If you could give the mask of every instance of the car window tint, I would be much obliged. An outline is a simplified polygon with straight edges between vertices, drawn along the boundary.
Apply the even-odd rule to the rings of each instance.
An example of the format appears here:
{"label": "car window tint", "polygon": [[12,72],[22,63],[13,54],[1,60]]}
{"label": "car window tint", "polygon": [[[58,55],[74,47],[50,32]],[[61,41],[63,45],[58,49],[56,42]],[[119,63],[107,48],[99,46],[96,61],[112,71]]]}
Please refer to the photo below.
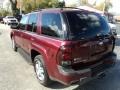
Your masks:
{"label": "car window tint", "polygon": [[56,13],[43,13],[42,16],[42,29],[41,33],[45,35],[56,37],[62,37],[63,34],[62,27],[60,14]]}
{"label": "car window tint", "polygon": [[27,24],[28,16],[29,15],[25,15],[25,17],[24,15],[20,22],[19,26],[21,30],[25,30],[26,24]]}
{"label": "car window tint", "polygon": [[27,27],[27,30],[32,32],[36,32],[37,27],[36,23],[37,25],[37,13],[32,14],[30,15]]}
{"label": "car window tint", "polygon": [[97,36],[97,34],[101,34],[103,35],[110,32],[109,26],[108,25],[105,19],[100,15],[96,13],[88,12],[81,12],[77,11],[75,12],[66,12],[67,19],[69,23],[70,28],[70,32],[72,33],[68,34],[71,36],[69,37],[73,39],[77,39],[86,38],[84,39],[91,38]]}

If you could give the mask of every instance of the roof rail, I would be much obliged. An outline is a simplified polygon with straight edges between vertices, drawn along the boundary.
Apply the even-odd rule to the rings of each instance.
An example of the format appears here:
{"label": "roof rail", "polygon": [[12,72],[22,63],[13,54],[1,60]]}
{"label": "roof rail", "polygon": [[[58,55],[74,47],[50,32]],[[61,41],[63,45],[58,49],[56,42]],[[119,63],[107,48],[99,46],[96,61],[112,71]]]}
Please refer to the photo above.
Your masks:
{"label": "roof rail", "polygon": [[42,11],[42,9],[38,9],[40,8],[37,9],[31,12],[35,12]]}
{"label": "roof rail", "polygon": [[71,8],[78,9],[80,8],[74,7],[62,7],[65,8]]}
{"label": "roof rail", "polygon": [[76,7],[64,7],[60,9],[63,10],[65,8],[69,8],[73,9],[84,10]]}
{"label": "roof rail", "polygon": [[[57,7],[62,10],[65,8],[77,9],[82,10],[82,9],[75,7],[60,7],[62,8]],[[41,8],[43,9],[39,8],[31,12],[36,12],[41,11],[46,8]]]}
{"label": "roof rail", "polygon": [[76,9],[80,9],[76,7],[63,7],[60,9],[67,8]]}

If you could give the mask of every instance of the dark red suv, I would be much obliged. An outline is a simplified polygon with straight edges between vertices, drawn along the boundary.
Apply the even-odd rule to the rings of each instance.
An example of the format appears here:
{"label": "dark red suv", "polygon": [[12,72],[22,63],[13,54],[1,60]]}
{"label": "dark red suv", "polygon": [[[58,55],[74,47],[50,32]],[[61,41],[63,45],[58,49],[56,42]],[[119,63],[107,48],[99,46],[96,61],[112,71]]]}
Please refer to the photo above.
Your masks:
{"label": "dark red suv", "polygon": [[22,18],[18,26],[11,27],[12,29],[11,36],[13,48],[16,52],[18,47],[22,48],[25,52],[29,54],[34,65],[35,70],[38,80],[39,78],[40,83],[44,85],[48,85],[52,80],[60,82],[66,85],[68,85],[74,83],[78,81],[86,80],[93,77],[97,76],[108,68],[114,65],[116,60],[116,54],[112,53],[115,45],[115,40],[106,21],[105,20],[102,16],[96,13],[78,9],[72,8],[57,8],[55,9],[44,9],[27,14]]}

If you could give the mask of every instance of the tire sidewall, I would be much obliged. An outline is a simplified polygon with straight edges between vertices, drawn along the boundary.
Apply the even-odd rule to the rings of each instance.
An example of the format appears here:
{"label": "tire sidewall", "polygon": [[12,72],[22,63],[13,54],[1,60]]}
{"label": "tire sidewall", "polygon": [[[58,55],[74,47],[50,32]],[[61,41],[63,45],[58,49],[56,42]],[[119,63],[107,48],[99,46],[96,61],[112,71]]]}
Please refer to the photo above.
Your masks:
{"label": "tire sidewall", "polygon": [[[44,63],[43,58],[41,55],[37,55],[34,59],[34,68],[37,78],[42,85],[47,86],[49,82],[49,77]],[[36,71],[36,63],[38,59],[41,63],[44,71],[44,80],[41,81],[38,77]]]}
{"label": "tire sidewall", "polygon": [[15,48],[15,42],[13,37],[12,39],[12,47],[13,51]]}
{"label": "tire sidewall", "polygon": [[15,51],[17,51],[17,47],[14,39],[12,36],[12,49]]}

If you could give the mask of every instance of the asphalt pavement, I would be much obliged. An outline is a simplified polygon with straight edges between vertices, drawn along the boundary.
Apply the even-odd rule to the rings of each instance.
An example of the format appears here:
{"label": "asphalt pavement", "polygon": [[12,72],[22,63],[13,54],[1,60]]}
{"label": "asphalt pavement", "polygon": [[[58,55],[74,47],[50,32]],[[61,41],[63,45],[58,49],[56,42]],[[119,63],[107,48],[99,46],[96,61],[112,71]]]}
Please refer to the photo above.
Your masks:
{"label": "asphalt pavement", "polygon": [[116,23],[117,29],[117,34],[120,35],[120,22],[118,23]]}
{"label": "asphalt pavement", "polygon": [[17,53],[12,50],[11,46],[11,42],[10,37],[9,35],[11,30],[10,30],[9,26],[5,25],[0,25],[0,90],[120,90],[120,39],[117,39],[116,44],[115,51],[117,54],[117,62],[114,68],[112,68],[107,72],[105,77],[103,78],[98,78],[91,81],[82,85],[76,84],[71,85],[69,86],[65,86],[59,83],[55,82],[49,87],[45,87],[40,84],[36,78],[34,71],[33,66],[26,61],[25,58],[25,57],[18,52]]}

